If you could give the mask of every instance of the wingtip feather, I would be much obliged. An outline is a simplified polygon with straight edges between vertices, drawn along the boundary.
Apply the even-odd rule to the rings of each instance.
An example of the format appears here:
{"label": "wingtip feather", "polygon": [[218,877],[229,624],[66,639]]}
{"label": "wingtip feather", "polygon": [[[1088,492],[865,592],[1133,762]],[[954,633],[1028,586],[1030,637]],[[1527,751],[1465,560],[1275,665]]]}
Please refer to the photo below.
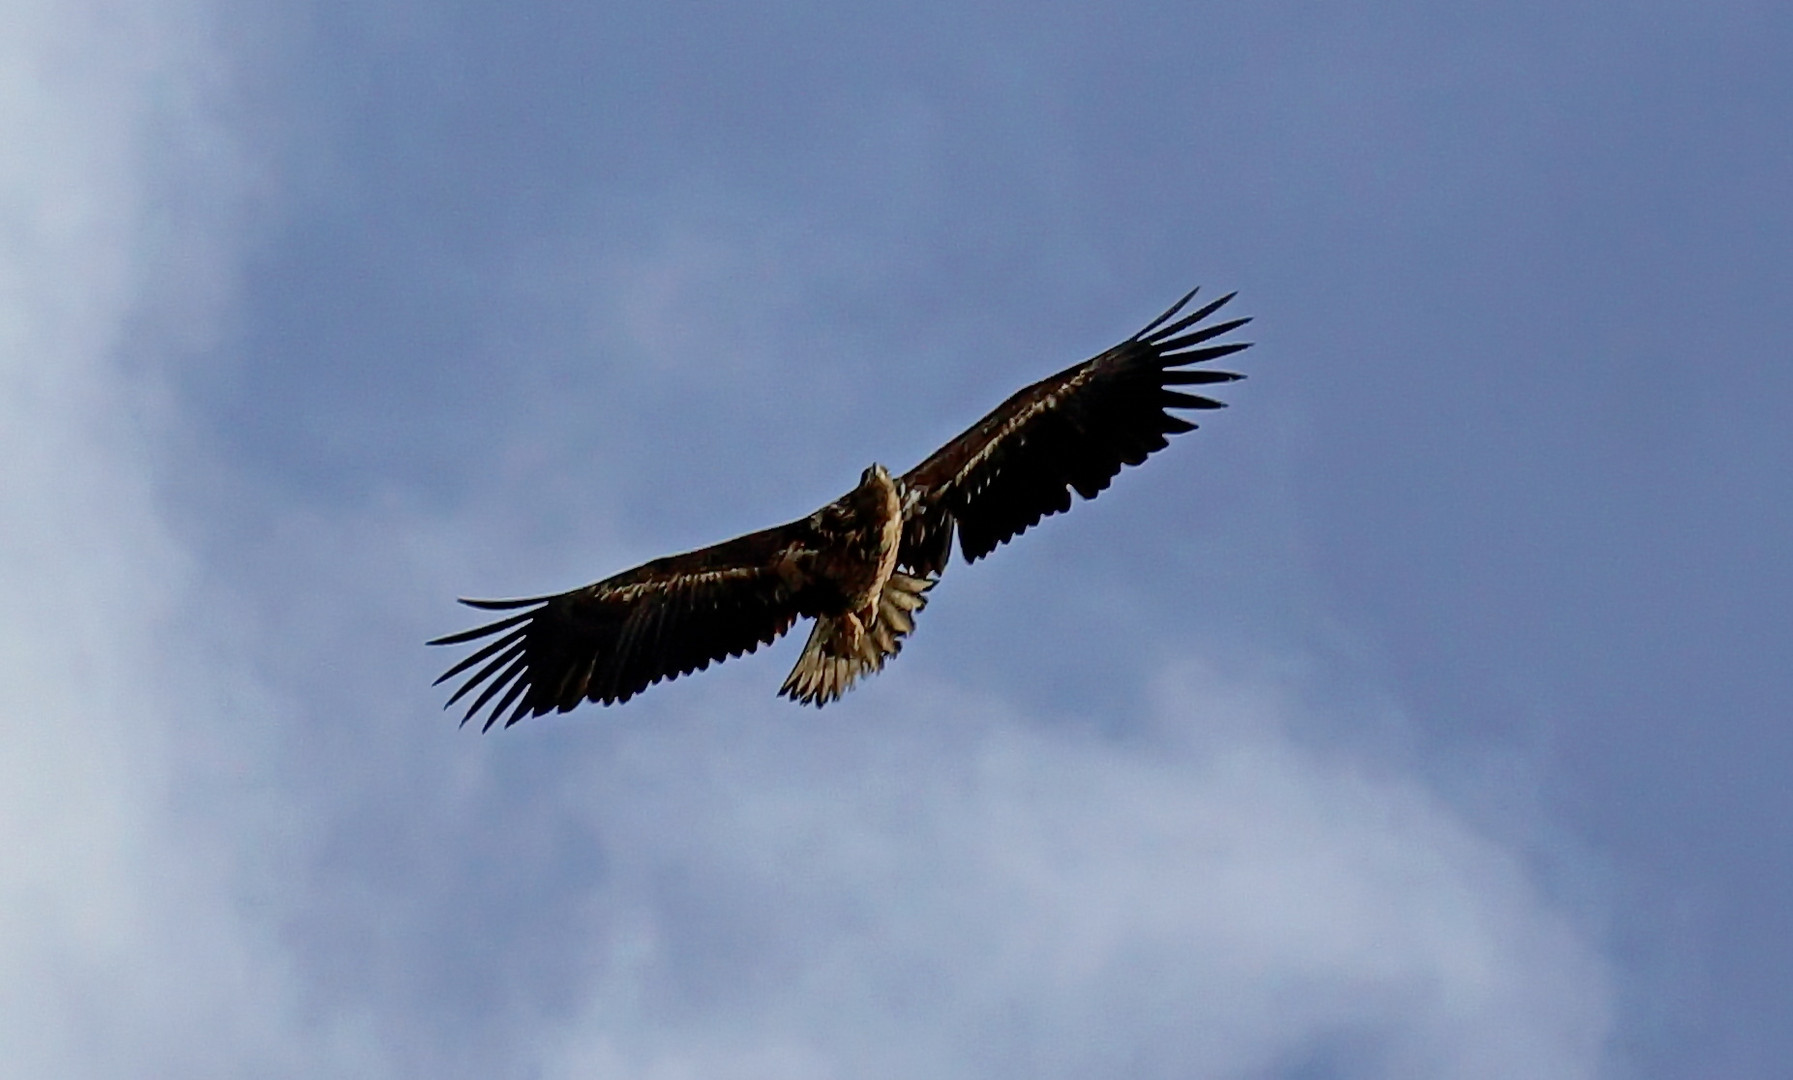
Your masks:
{"label": "wingtip feather", "polygon": [[[1145,340],[1163,349],[1173,348],[1167,341],[1185,328],[1199,323],[1220,309],[1238,295],[1236,290],[1211,301],[1194,312],[1177,320],[1175,324],[1163,327],[1150,334]],[[1247,322],[1250,318],[1245,318],[1229,324],[1229,327]],[[1208,330],[1208,336],[1225,331]]]}
{"label": "wingtip feather", "polygon": [[1144,338],[1177,314],[1199,291],[1199,285],[1191,290],[1135,334],[1131,340],[1137,341]]}
{"label": "wingtip feather", "polygon": [[533,617],[534,612],[524,612],[494,622],[430,640],[425,644],[432,646],[461,644],[497,633]]}
{"label": "wingtip feather", "polygon": [[456,598],[460,604],[483,610],[506,610],[541,604],[553,598],[551,595],[525,598],[496,599]]}

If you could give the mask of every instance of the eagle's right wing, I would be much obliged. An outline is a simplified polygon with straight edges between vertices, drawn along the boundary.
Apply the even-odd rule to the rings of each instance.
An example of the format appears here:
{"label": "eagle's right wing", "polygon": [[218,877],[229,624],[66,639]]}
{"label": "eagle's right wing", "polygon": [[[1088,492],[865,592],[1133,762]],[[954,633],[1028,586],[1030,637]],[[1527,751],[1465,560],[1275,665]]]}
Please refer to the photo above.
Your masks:
{"label": "eagle's right wing", "polygon": [[658,559],[594,584],[557,595],[514,600],[462,600],[471,606],[488,610],[529,609],[477,628],[433,640],[431,645],[452,645],[500,635],[444,673],[438,684],[483,663],[449,698],[449,706],[484,684],[463,717],[463,724],[496,698],[483,724],[488,729],[504,714],[506,727],[527,715],[570,710],[581,701],[622,702],[651,685],[754,650],[780,637],[806,610],[817,547],[812,519],[805,519],[692,552]]}

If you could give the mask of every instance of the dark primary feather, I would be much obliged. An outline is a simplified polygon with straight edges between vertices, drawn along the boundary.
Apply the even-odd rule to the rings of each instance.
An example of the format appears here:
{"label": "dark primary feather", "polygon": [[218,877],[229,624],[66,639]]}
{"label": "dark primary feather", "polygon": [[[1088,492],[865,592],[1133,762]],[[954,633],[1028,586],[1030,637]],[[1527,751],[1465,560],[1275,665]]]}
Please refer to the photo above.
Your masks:
{"label": "dark primary feather", "polygon": [[808,562],[815,548],[809,518],[685,554],[659,559],[594,584],[554,596],[518,600],[462,602],[484,609],[530,608],[486,625],[437,639],[429,644],[456,644],[497,636],[437,679],[439,683],[475,668],[449,700],[449,706],[478,690],[464,714],[463,724],[490,704],[483,726],[488,729],[503,716],[506,727],[527,715],[569,710],[581,701],[622,702],[654,683],[705,668],[711,663],[750,652],[782,635],[813,603],[805,593]]}
{"label": "dark primary feather", "polygon": [[1221,402],[1170,387],[1217,384],[1243,378],[1236,373],[1187,368],[1245,349],[1249,343],[1203,344],[1249,322],[1245,317],[1202,327],[1198,325],[1234,297],[1229,293],[1183,317],[1176,317],[1196,294],[1193,290],[1131,338],[1092,358],[1023,389],[901,478],[915,503],[906,523],[901,563],[916,573],[937,574],[945,568],[955,527],[964,558],[972,562],[1049,515],[1070,509],[1072,491],[1089,500],[1105,489],[1123,466],[1140,464],[1148,455],[1166,446],[1168,436],[1196,428],[1169,409],[1219,409]]}

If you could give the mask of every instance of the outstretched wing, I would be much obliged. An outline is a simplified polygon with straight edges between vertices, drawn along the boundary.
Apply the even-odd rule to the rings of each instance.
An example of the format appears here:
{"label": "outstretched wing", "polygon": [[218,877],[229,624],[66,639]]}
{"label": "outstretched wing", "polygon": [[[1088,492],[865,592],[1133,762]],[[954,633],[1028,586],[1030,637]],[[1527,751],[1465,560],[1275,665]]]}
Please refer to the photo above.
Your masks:
{"label": "outstretched wing", "polygon": [[1177,316],[1195,295],[1194,289],[1137,334],[1101,354],[1021,390],[972,427],[901,478],[912,502],[906,520],[900,563],[917,574],[939,574],[948,562],[955,525],[964,558],[973,562],[1049,515],[1070,509],[1072,489],[1087,500],[1104,490],[1124,465],[1136,465],[1167,444],[1167,436],[1195,429],[1196,425],[1168,410],[1220,408],[1220,401],[1172,389],[1177,386],[1223,383],[1243,378],[1239,374],[1188,367],[1241,351],[1250,343],[1203,344],[1250,321],[1246,317],[1200,326],[1234,296],[1230,293],[1185,316]]}
{"label": "outstretched wing", "polygon": [[487,730],[505,713],[505,727],[526,716],[569,710],[585,699],[608,704],[625,701],[654,683],[706,668],[709,664],[754,651],[785,633],[809,606],[817,539],[807,519],[688,553],[658,559],[594,584],[553,596],[501,601],[462,600],[473,607],[496,610],[528,608],[484,626],[436,639],[430,645],[460,644],[498,635],[438,678],[438,684],[478,666],[449,699],[449,706],[483,686],[463,716],[463,724],[492,701],[483,726]]}

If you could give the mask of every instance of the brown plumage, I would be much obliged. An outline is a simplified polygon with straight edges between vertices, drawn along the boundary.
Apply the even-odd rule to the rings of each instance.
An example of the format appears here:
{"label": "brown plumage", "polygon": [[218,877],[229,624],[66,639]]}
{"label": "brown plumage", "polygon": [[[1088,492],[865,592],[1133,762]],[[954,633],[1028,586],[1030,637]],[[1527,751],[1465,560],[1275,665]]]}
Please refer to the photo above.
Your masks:
{"label": "brown plumage", "polygon": [[1025,388],[902,477],[894,478],[879,464],[866,469],[857,488],[805,518],[689,553],[661,558],[580,589],[548,597],[463,603],[489,610],[526,609],[475,629],[437,639],[432,645],[458,644],[498,635],[437,679],[438,683],[472,669],[448,705],[477,690],[462,723],[490,705],[483,727],[572,708],[582,701],[623,702],[649,686],[769,644],[806,616],[816,621],[804,650],[780,692],[796,701],[824,706],[897,654],[949,557],[955,530],[964,559],[973,562],[1051,514],[1070,509],[1072,491],[1091,500],[1121,471],[1167,445],[1167,437],[1196,427],[1168,410],[1222,408],[1221,402],[1172,388],[1235,381],[1235,373],[1189,368],[1246,348],[1248,343],[1203,344],[1246,323],[1245,318],[1199,326],[1233,297],[1230,293],[1180,318],[1193,290],[1137,334],[1107,351]]}

